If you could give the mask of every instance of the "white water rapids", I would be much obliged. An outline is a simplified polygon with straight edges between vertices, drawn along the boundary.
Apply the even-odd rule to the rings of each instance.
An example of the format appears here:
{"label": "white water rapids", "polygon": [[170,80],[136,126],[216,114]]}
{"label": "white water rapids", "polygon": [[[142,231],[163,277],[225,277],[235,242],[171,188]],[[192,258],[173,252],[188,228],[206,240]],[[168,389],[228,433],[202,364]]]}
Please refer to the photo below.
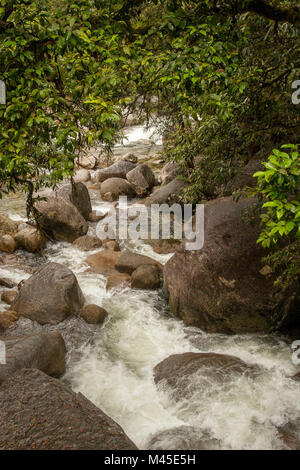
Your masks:
{"label": "white water rapids", "polygon": [[[18,330],[60,329],[65,338],[68,349],[68,363],[64,380],[76,391],[82,393],[121,425],[127,434],[139,448],[146,448],[150,438],[159,431],[185,426],[193,426],[198,434],[206,430],[219,442],[222,449],[280,449],[285,448],[276,428],[300,416],[299,383],[289,378],[299,371],[292,363],[290,346],[278,336],[265,335],[241,335],[231,336],[205,333],[196,328],[185,327],[181,321],[172,318],[162,292],[125,289],[105,291],[105,276],[88,272],[84,260],[91,252],[81,252],[68,243],[48,244],[42,258],[30,255],[37,264],[53,261],[66,265],[75,273],[86,298],[86,303],[94,303],[104,307],[110,314],[103,326],[88,325],[78,318],[67,320],[57,327],[44,327],[25,319],[19,320]],[[174,402],[169,389],[158,389],[153,380],[153,366],[170,355],[189,351],[214,352],[234,355],[251,364],[259,364],[265,371],[256,377],[239,376],[224,385],[213,381],[204,385],[198,376],[191,376],[193,391],[189,398]],[[8,277],[18,281],[30,275],[18,269],[0,266],[0,277]],[[173,255],[156,255],[150,246],[141,242],[131,249],[152,256],[164,263]],[[99,208],[104,206],[99,196],[93,200],[93,208]],[[165,439],[164,444],[171,449],[175,444],[172,437]],[[0,309],[4,310],[4,304],[0,304]]]}

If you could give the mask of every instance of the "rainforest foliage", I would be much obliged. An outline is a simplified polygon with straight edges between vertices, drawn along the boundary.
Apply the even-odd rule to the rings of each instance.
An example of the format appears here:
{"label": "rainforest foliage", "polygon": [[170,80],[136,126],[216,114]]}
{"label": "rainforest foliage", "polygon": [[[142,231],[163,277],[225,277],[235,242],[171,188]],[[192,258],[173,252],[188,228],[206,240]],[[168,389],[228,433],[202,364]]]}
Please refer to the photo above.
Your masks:
{"label": "rainforest foliage", "polygon": [[[292,102],[293,84],[300,79],[300,9],[298,1],[276,0],[141,0],[0,0],[0,77],[7,85],[7,105],[0,105],[0,193],[21,188],[27,191],[30,210],[33,192],[43,185],[54,186],[60,180],[74,174],[74,160],[85,149],[93,145],[101,145],[108,153],[119,136],[127,112],[139,111],[142,119],[155,121],[167,137],[164,155],[180,164],[190,184],[185,195],[186,201],[197,202],[226,194],[227,185],[246,163],[253,160],[266,162],[269,155],[273,153],[267,164],[279,168],[283,177],[292,169],[299,172],[299,156],[295,147],[291,147],[289,162],[280,147],[286,144],[295,145],[299,143],[300,105]],[[285,238],[294,240],[299,232],[299,215],[290,215],[289,196],[285,186],[276,183],[277,198],[268,202],[261,242],[268,246]],[[267,191],[275,176],[268,180],[261,173],[258,177],[258,192]],[[293,200],[299,201],[299,185],[293,188]],[[284,206],[273,206],[276,201]]]}

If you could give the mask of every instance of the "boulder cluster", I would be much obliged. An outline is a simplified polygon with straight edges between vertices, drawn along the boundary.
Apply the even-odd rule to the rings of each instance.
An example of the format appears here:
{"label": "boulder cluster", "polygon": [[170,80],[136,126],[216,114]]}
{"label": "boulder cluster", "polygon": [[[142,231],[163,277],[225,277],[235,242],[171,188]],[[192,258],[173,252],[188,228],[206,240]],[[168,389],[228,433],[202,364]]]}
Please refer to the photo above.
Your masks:
{"label": "boulder cluster", "polygon": [[[125,249],[115,239],[100,240],[91,229],[108,214],[93,211],[89,191],[100,191],[101,199],[113,203],[121,196],[140,199],[145,205],[181,202],[186,182],[179,178],[181,168],[175,163],[167,163],[158,175],[145,163],[139,163],[135,155],[129,154],[107,167],[95,169],[98,160],[90,155],[79,158],[79,168],[72,183],[63,184],[55,190],[46,190],[36,195],[36,224],[18,223],[0,213],[0,264],[18,267],[22,261],[18,250],[41,254],[48,240],[72,243],[74,248],[87,254],[85,265],[90,274],[97,273],[106,276],[106,290],[128,287],[133,289],[154,290],[163,286],[172,313],[191,326],[198,327],[207,332],[229,334],[262,332],[267,334],[275,325],[275,320],[282,319],[277,326],[283,330],[300,327],[299,315],[300,299],[297,286],[291,285],[283,289],[274,284],[275,276],[270,267],[262,262],[265,252],[256,242],[260,229],[259,220],[254,217],[251,224],[245,218],[256,202],[250,199],[235,200],[230,195],[205,203],[204,244],[202,250],[188,251],[185,241],[155,240],[148,241],[157,253],[175,253],[164,267],[153,258]],[[55,326],[75,316],[95,328],[101,328],[111,315],[101,305],[87,303],[74,272],[65,266],[51,261],[34,269],[29,264],[22,267],[30,276],[19,283],[7,278],[0,278],[1,301],[7,305],[7,309],[0,313],[0,340],[6,344],[6,362],[0,366],[0,449],[101,449],[134,450],[135,446],[115,422],[83,396],[72,391],[58,379],[64,374],[66,362],[66,344],[59,331],[42,330],[33,334],[14,335],[14,327],[20,317],[29,319],[41,325]],[[171,391],[173,401],[187,399],[195,393],[193,382],[200,389],[210,382],[226,384],[233,376],[253,378],[263,373],[260,367],[248,364],[235,357],[221,354],[189,352],[170,356],[156,365],[152,374],[158,389]],[[163,431],[151,437],[148,445],[149,449],[163,449],[171,440],[176,449],[220,449],[220,442],[204,430],[202,434],[190,425]],[[288,448],[299,448],[298,433],[299,423],[291,423],[278,431]],[[231,184],[235,188],[243,186],[253,169],[252,168]],[[190,376],[199,378],[192,382]]]}

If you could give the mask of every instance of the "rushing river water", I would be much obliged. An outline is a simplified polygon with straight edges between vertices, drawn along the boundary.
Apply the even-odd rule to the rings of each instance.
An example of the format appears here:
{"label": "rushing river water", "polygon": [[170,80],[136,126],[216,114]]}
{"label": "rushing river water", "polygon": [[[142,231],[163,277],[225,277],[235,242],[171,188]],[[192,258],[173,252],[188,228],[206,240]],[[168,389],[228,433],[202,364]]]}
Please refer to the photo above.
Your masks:
{"label": "rushing river water", "polygon": [[[104,307],[110,314],[103,326],[88,325],[78,318],[71,318],[56,326],[41,326],[24,318],[19,321],[15,332],[58,329],[63,334],[68,348],[67,369],[63,378],[75,391],[79,391],[119,423],[139,448],[146,448],[152,436],[161,431],[177,428],[178,432],[166,435],[162,442],[166,449],[177,448],[182,429],[190,433],[190,448],[194,448],[192,442],[207,430],[222,449],[283,449],[284,445],[279,436],[277,428],[292,420],[300,417],[299,383],[289,378],[299,371],[291,362],[291,348],[280,337],[267,335],[241,335],[231,336],[205,333],[196,328],[185,327],[181,321],[172,318],[162,292],[134,290],[128,288],[105,291],[106,277],[89,272],[84,261],[91,252],[81,252],[70,244],[58,242],[48,245],[42,256],[26,255],[33,265],[54,261],[68,266],[76,275],[88,303],[94,303]],[[169,389],[158,389],[153,380],[153,368],[158,362],[172,354],[190,351],[213,352],[234,355],[251,364],[259,364],[264,372],[255,377],[237,376],[228,383],[204,382],[196,375],[190,377],[192,392],[188,399],[173,400]],[[173,255],[157,255],[150,246],[142,242],[135,244],[123,242],[123,246],[155,258],[164,264]],[[1,208],[15,218],[24,217],[24,211],[19,198],[10,198],[1,202]],[[17,268],[0,265],[0,277],[8,277],[18,281],[28,277],[28,273]],[[148,138],[137,127],[130,130],[129,141],[133,151],[132,139]],[[105,204],[94,190],[92,196],[93,209],[105,208]],[[0,304],[0,310],[4,310],[4,304]]]}

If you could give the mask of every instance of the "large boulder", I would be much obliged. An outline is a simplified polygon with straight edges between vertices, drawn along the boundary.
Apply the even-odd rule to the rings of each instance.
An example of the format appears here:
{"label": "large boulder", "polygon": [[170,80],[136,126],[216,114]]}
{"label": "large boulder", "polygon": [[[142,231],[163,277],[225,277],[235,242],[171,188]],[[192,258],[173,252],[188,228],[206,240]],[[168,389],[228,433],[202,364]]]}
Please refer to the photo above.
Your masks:
{"label": "large boulder", "polygon": [[193,395],[197,390],[200,394],[201,389],[206,389],[207,383],[223,384],[232,380],[233,376],[240,375],[254,376],[260,371],[259,367],[248,364],[238,358],[233,356],[214,353],[201,353],[187,352],[187,353],[171,355],[155,366],[154,371],[154,380],[156,384],[167,385],[172,392],[175,399],[187,398]]}
{"label": "large boulder", "polygon": [[132,170],[127,173],[126,177],[129,182],[134,188],[136,192],[140,197],[144,197],[154,185],[155,181],[155,177],[150,167],[145,164],[141,164]]}
{"label": "large boulder", "polygon": [[119,160],[110,166],[106,168],[98,170],[97,171],[93,176],[92,180],[94,184],[95,183],[99,182],[101,183],[108,179],[113,178],[121,178],[125,179],[128,172],[132,170],[136,166],[134,163],[127,161],[123,160]]}
{"label": "large boulder", "polygon": [[131,276],[130,275],[125,273],[121,273],[116,270],[114,270],[107,276],[106,290],[110,290],[113,289],[126,287],[130,285]]}
{"label": "large boulder", "polygon": [[46,201],[42,200],[36,203],[36,208],[39,212],[38,221],[40,226],[48,233],[57,240],[70,242],[71,243],[76,239],[86,234],[88,230],[88,224],[81,214],[73,204],[67,200],[56,195],[48,197]]}
{"label": "large boulder", "polygon": [[77,171],[74,177],[75,184],[76,183],[80,182],[82,183],[90,181],[91,177],[90,171],[86,169],[81,169]]}
{"label": "large boulder", "polygon": [[90,235],[87,235],[80,237],[73,242],[73,246],[83,251],[89,251],[94,250],[101,247],[102,246],[102,242],[98,237]]}
{"label": "large boulder", "polygon": [[114,271],[116,263],[122,252],[117,252],[110,250],[104,250],[89,256],[86,260],[86,262],[92,269],[95,272],[108,275]]}
{"label": "large boulder", "polygon": [[75,164],[79,167],[81,167],[87,169],[94,169],[97,163],[97,158],[92,155],[81,155],[80,157],[75,160]]}
{"label": "large boulder", "polygon": [[0,312],[0,331],[4,331],[13,326],[18,320],[18,316],[16,312],[11,310],[7,310],[9,311],[4,311]]}
{"label": "large boulder", "polygon": [[165,185],[169,183],[177,177],[180,173],[180,169],[179,165],[175,162],[168,162],[162,169],[158,177],[158,181],[163,185]]}
{"label": "large boulder", "polygon": [[18,229],[18,223],[10,219],[5,215],[0,213],[0,237],[2,237],[4,235],[9,235],[14,236]]}
{"label": "large boulder", "polygon": [[231,197],[227,197],[208,202],[205,207],[204,245],[202,249],[197,251],[178,250],[165,266],[164,271],[164,282],[165,290],[172,312],[177,316],[183,319],[186,324],[196,326],[208,332],[235,333],[267,332],[273,323],[272,316],[284,312],[286,319],[290,318],[299,319],[296,313],[299,309],[299,293],[296,287],[291,286],[291,290],[283,292],[278,287],[274,287],[275,276],[270,269],[263,269],[262,258],[266,253],[256,242],[261,229],[259,221],[255,219],[252,223],[246,222],[244,215],[250,210],[256,202],[248,199],[235,202]]}
{"label": "large boulder", "polygon": [[24,335],[15,337],[11,336],[0,338],[4,341],[6,349],[6,364],[0,364],[0,384],[17,371],[25,367],[38,369],[49,375],[58,377],[64,373],[65,367],[65,359],[66,349],[64,341],[59,332],[43,332],[38,334]]}
{"label": "large boulder", "polygon": [[124,273],[131,274],[138,268],[143,265],[150,265],[155,266],[161,269],[160,263],[151,258],[147,256],[125,250],[120,253],[120,254],[117,258],[115,265],[115,267],[119,272]]}
{"label": "large boulder", "polygon": [[90,304],[83,307],[80,313],[80,316],[87,322],[85,323],[94,324],[102,324],[108,315],[107,311],[103,308],[97,305],[93,304]]}
{"label": "large boulder", "polygon": [[135,191],[131,185],[126,180],[121,178],[113,177],[114,178],[106,179],[101,185],[100,193],[101,191],[101,196],[104,200],[112,202],[117,199],[121,196],[126,196],[131,198],[135,196]]}
{"label": "large boulder", "polygon": [[34,253],[40,251],[46,244],[46,238],[44,234],[43,234],[35,228],[28,225],[17,232],[15,236],[15,240],[18,246],[26,250],[26,251]]}
{"label": "large boulder", "polygon": [[6,253],[13,253],[17,248],[17,244],[15,240],[11,235],[7,234],[0,237],[0,251],[2,251]]}
{"label": "large boulder", "polygon": [[57,324],[71,315],[78,314],[84,303],[84,297],[76,278],[72,271],[63,265],[56,263],[48,263],[37,271],[28,279],[23,283],[20,289],[19,294],[13,306],[13,308],[19,315],[36,321],[42,324]]}
{"label": "large boulder", "polygon": [[121,159],[127,162],[132,162],[130,163],[136,164],[138,161],[138,157],[134,154],[131,152],[129,152],[125,154]]}
{"label": "large boulder", "polygon": [[171,204],[176,202],[180,202],[181,200],[183,189],[187,184],[183,180],[175,179],[167,184],[161,187],[152,194],[146,199],[145,204],[147,206],[154,204],[163,204],[167,203]]}
{"label": "large boulder", "polygon": [[132,273],[131,278],[131,287],[137,289],[149,289],[151,290],[160,288],[161,269],[156,265],[148,265],[141,265]]}
{"label": "large boulder", "polygon": [[37,369],[22,369],[3,383],[0,388],[0,450],[98,450],[136,450],[135,446],[126,435],[122,428],[81,394],[75,393],[64,384],[55,378],[49,377]]}
{"label": "large boulder", "polygon": [[180,426],[177,427],[161,431],[153,435],[148,442],[146,446],[148,450],[221,450],[221,445],[220,441],[216,439],[208,432],[192,426]]}
{"label": "large boulder", "polygon": [[110,250],[119,252],[120,250],[121,252],[119,244],[116,240],[110,239],[106,239],[104,240],[103,241],[103,246],[105,250]]}
{"label": "large boulder", "polygon": [[18,292],[14,290],[8,290],[3,292],[2,291],[1,297],[1,301],[9,305],[12,305],[16,299]]}
{"label": "large boulder", "polygon": [[130,284],[130,275],[126,273],[121,273],[115,269],[115,266],[117,261],[121,255],[121,251],[114,251],[109,249],[105,249],[105,250],[95,254],[91,255],[86,259],[86,263],[89,264],[90,268],[93,272],[96,272],[107,276],[107,280],[106,289],[109,290],[114,288],[118,288]]}
{"label": "large boulder", "polygon": [[71,202],[77,209],[84,218],[85,220],[89,220],[89,215],[92,211],[91,201],[87,187],[81,182],[79,182],[72,185],[71,183],[63,185],[62,187],[57,190],[57,195],[62,198]]}

